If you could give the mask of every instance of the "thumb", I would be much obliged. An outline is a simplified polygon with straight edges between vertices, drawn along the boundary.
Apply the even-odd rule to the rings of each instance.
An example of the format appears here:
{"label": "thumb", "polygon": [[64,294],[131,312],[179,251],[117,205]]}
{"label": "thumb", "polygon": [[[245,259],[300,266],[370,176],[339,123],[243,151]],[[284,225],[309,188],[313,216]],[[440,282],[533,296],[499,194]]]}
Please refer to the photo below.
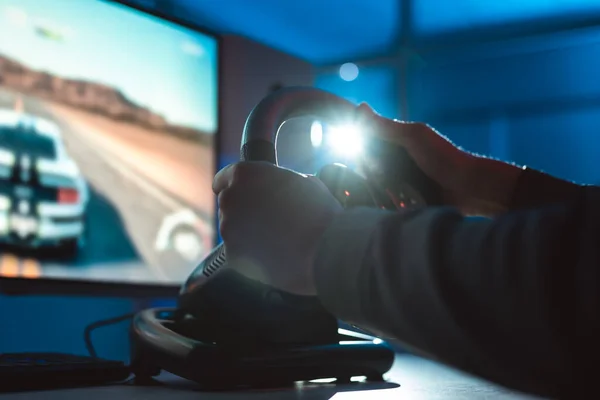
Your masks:
{"label": "thumb", "polygon": [[415,124],[387,118],[382,116],[366,103],[362,103],[357,107],[356,114],[356,120],[362,131],[367,135],[376,137],[400,145],[406,145],[406,142],[413,133],[415,129]]}
{"label": "thumb", "polygon": [[370,115],[378,115],[378,114],[368,103],[364,102],[362,102],[358,106],[356,111],[358,116],[365,115],[365,116]]}

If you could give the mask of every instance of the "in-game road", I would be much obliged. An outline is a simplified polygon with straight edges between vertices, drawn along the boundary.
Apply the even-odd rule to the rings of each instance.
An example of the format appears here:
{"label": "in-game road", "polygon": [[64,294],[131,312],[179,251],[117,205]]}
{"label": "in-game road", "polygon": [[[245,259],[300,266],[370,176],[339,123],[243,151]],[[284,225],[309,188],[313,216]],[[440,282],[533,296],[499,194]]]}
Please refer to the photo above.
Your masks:
{"label": "in-game road", "polygon": [[[76,260],[66,261],[53,259],[38,252],[18,251],[11,249],[0,250],[0,276],[15,276],[95,279],[108,280],[181,282],[189,273],[199,256],[206,251],[213,233],[210,218],[214,201],[210,188],[213,161],[201,158],[213,157],[210,148],[185,144],[186,151],[179,150],[178,143],[163,135],[148,133],[144,142],[140,142],[141,129],[59,105],[51,104],[37,98],[0,90],[0,108],[21,108],[22,112],[52,120],[60,126],[68,152],[78,165],[90,188],[90,200],[87,212],[88,233],[86,243]],[[185,233],[175,247],[171,236],[167,248],[158,245],[157,237],[164,226],[165,218],[175,214],[188,216],[176,231]],[[195,157],[203,162],[190,165],[190,160]]]}

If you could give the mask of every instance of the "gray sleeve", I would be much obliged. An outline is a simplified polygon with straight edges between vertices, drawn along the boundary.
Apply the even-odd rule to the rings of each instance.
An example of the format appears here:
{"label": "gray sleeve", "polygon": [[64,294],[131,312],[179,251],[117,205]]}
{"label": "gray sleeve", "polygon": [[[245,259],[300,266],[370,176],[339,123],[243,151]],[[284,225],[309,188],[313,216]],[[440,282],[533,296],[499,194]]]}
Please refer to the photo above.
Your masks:
{"label": "gray sleeve", "polygon": [[325,234],[316,258],[315,277],[319,297],[325,306],[340,319],[385,337],[399,340],[410,350],[515,389],[546,395],[573,397],[575,389],[584,390],[594,384],[600,353],[597,339],[600,334],[599,308],[600,300],[600,189],[591,187],[580,190],[579,195],[562,204],[524,211],[514,211],[493,219],[463,217],[452,209],[432,208],[396,213],[370,209],[347,211],[339,217]]}

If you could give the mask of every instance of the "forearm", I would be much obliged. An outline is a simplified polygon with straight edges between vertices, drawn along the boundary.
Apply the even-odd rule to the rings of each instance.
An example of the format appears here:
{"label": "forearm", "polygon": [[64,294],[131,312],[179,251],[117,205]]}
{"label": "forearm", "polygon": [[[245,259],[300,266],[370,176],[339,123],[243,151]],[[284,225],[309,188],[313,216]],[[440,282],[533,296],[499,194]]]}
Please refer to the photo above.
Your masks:
{"label": "forearm", "polygon": [[[380,212],[373,210],[351,212],[340,218],[324,238],[315,268],[317,288],[325,306],[342,319],[385,336],[400,340],[409,348],[461,369],[518,389],[556,396],[584,371],[584,364],[575,365],[581,349],[587,348],[590,359],[598,356],[597,349],[581,339],[599,334],[594,312],[598,304],[598,252],[594,240],[600,240],[600,232],[592,227],[600,218],[588,212],[588,225],[582,227],[582,205],[575,202],[570,208],[560,208],[506,215],[496,220],[464,218],[452,210],[430,209],[405,214]],[[591,308],[589,314],[581,313],[582,305]],[[581,254],[586,260],[577,260]]]}
{"label": "forearm", "polygon": [[573,201],[578,195],[583,186],[573,183],[527,167],[521,167],[501,161],[474,156],[472,166],[465,175],[464,189],[469,197],[480,200],[483,206],[487,203],[492,211],[504,211],[540,207],[555,204],[563,204]]}
{"label": "forearm", "polygon": [[[506,211],[540,207],[556,204],[564,204],[571,201],[578,196],[580,191],[584,186],[573,183],[527,167],[523,167],[492,159],[473,155],[471,165],[462,176],[460,188],[461,200],[460,198],[461,210],[466,215],[479,215],[494,216]],[[454,204],[453,199],[449,199],[449,204]]]}
{"label": "forearm", "polygon": [[509,205],[510,209],[515,210],[559,204],[568,204],[574,202],[581,196],[585,186],[557,178],[545,173],[531,169],[525,167],[520,174],[515,186]]}

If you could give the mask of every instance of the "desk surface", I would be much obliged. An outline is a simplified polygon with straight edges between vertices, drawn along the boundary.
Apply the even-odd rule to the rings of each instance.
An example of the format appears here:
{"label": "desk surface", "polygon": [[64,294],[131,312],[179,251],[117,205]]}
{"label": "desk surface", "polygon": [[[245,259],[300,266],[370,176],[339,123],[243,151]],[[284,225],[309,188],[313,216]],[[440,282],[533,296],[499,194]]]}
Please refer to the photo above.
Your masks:
{"label": "desk surface", "polygon": [[227,392],[202,392],[192,383],[167,374],[161,375],[160,380],[164,385],[148,387],[128,385],[32,392],[23,392],[0,395],[1,400],[34,400],[38,399],[51,400],[122,400],[151,400],[158,399],[181,400],[193,399],[216,400],[258,399],[307,400],[409,399],[413,400],[446,399],[458,400],[467,399],[475,399],[498,400],[502,399],[533,400],[534,398],[510,392],[426,360],[408,355],[399,355],[392,370],[385,376],[388,382],[379,384],[355,383],[348,385],[313,384],[292,389]]}

